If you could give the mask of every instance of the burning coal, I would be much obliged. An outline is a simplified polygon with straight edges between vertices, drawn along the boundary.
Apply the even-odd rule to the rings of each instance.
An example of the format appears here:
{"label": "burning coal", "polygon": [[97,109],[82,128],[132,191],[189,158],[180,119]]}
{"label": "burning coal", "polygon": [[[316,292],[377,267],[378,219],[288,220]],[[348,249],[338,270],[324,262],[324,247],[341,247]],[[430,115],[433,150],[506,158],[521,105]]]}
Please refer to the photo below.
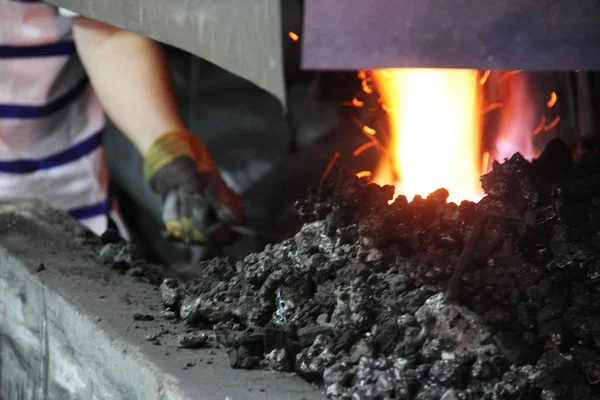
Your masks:
{"label": "burning coal", "polygon": [[[228,348],[232,368],[269,367],[278,371],[293,371],[311,382],[323,382],[331,399],[594,399],[600,389],[600,321],[597,308],[600,300],[600,162],[596,149],[587,149],[574,165],[568,146],[555,139],[533,163],[516,154],[502,164],[494,162],[492,171],[481,178],[486,196],[479,202],[448,203],[445,188],[409,201],[401,195],[392,202],[394,187],[361,184],[357,178],[332,172],[329,179],[296,205],[305,225],[293,239],[272,245],[234,265],[224,258],[200,264],[204,277],[184,283],[168,279],[159,288],[165,307],[175,320],[173,329],[186,333],[210,328],[216,332],[218,342]],[[483,215],[487,219],[472,249],[468,267],[459,284],[459,303],[444,302],[443,294],[474,224]]]}
{"label": "burning coal", "polygon": [[522,71],[497,72],[453,69],[382,69],[359,73],[363,92],[344,105],[358,108],[367,107],[373,109],[373,102],[368,98],[377,97],[388,123],[385,129],[376,130],[360,123],[362,132],[370,140],[356,149],[354,157],[372,148],[382,155],[375,171],[360,171],[357,176],[382,185],[394,184],[397,193],[404,193],[410,200],[417,194],[424,196],[440,187],[448,188],[450,195],[449,200],[458,203],[463,200],[479,201],[483,195],[479,181],[479,176],[490,171],[493,160],[505,160],[517,152],[530,161],[539,156],[542,149],[534,146],[534,138],[543,132],[545,137],[542,146],[550,140],[546,132],[551,132],[560,120],[559,116],[546,115],[545,110],[553,108],[558,99],[555,92],[551,92],[543,103],[537,97],[528,75]]}
{"label": "burning coal", "polygon": [[[171,331],[180,334],[179,347],[226,347],[232,368],[264,368],[294,372],[308,381],[323,384],[329,398],[349,400],[426,399],[596,399],[600,392],[600,181],[599,143],[593,141],[580,146],[575,163],[566,144],[555,138],[533,162],[517,152],[504,162],[490,161],[478,138],[478,87],[490,77],[459,70],[451,74],[423,71],[404,71],[385,75],[381,70],[370,80],[363,74],[363,92],[373,94],[373,83],[391,88],[383,94],[392,124],[397,124],[397,135],[390,141],[394,156],[410,146],[427,146],[420,159],[406,151],[392,164],[401,180],[402,190],[414,190],[415,197],[394,196],[395,186],[370,184],[345,171],[335,169],[338,153],[328,165],[324,180],[296,205],[304,225],[294,238],[266,247],[263,252],[249,255],[235,266],[228,259],[217,259],[200,264],[201,277],[189,280],[166,278],[158,289],[165,309],[163,315],[174,323]],[[431,177],[426,170],[436,161],[431,149],[440,142],[445,151],[455,143],[468,143],[438,155],[451,158],[453,153],[464,150],[469,166],[457,166],[457,172],[465,171],[468,180],[450,178],[441,184],[467,188],[457,197],[470,196],[472,171],[487,171],[481,178],[482,198],[478,201],[448,202],[449,190],[419,185]],[[400,102],[399,92],[419,103],[420,89],[435,81],[437,90],[469,100],[456,106],[450,98],[438,104],[451,110],[438,132],[424,134],[429,141],[422,143],[415,127],[435,127],[434,117]],[[443,297],[463,255],[469,263],[458,281],[456,302]],[[356,150],[356,154],[369,149],[386,150],[373,128],[363,125],[361,130],[370,141]],[[122,250],[117,244],[104,247],[104,257],[116,268],[123,269]],[[433,167],[442,177],[458,158]],[[509,102],[482,108],[491,111],[515,107]],[[352,107],[363,107],[363,100],[353,99]],[[206,330],[214,331],[217,343],[205,334]],[[553,128],[557,124],[544,122],[544,127]],[[439,138],[445,131],[453,139]],[[408,178],[413,172],[422,178]],[[548,108],[557,100],[550,98]]]}

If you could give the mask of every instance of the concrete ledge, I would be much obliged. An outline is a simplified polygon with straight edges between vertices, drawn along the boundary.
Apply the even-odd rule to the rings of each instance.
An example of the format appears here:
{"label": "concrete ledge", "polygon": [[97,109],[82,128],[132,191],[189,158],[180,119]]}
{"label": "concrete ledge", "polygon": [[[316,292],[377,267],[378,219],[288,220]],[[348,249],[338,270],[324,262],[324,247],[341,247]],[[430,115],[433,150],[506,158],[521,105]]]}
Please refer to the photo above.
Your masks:
{"label": "concrete ledge", "polygon": [[[322,391],[294,376],[268,371],[249,371],[230,369],[225,352],[216,349],[178,350],[175,337],[166,332],[172,323],[160,318],[159,297],[154,286],[136,281],[132,276],[118,274],[95,260],[100,246],[84,227],[65,214],[37,201],[0,202],[0,400],[40,399],[125,399],[129,400],[236,399],[325,399]],[[159,346],[145,340],[145,334],[163,332]],[[137,312],[154,315],[154,321],[134,321],[133,316]]]}

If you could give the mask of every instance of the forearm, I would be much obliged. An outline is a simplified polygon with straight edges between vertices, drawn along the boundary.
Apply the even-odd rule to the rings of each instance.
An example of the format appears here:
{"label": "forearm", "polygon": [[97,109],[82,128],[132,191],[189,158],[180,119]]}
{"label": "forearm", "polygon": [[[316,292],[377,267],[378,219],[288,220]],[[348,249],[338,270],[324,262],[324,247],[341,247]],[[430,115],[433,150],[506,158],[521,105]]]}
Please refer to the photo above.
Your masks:
{"label": "forearm", "polygon": [[106,112],[112,120],[132,142],[143,155],[154,140],[169,130],[185,128],[177,103],[169,69],[161,47],[151,39],[143,38],[136,34],[83,18],[76,18],[74,22],[74,34],[77,50],[96,93]]}

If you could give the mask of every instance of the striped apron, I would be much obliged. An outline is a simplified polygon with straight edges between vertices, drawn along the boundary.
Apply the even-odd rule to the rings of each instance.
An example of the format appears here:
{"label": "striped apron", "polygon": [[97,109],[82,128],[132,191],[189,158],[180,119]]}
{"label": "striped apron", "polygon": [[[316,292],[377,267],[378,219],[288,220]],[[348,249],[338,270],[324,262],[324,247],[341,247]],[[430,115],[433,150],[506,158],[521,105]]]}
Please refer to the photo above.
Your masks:
{"label": "striped apron", "polygon": [[105,118],[101,107],[91,88],[83,67],[76,53],[71,31],[70,18],[59,15],[55,7],[31,0],[0,0],[0,198],[40,198],[67,212],[98,234],[106,230],[109,216],[122,228],[110,195],[108,173],[103,155],[102,140]]}

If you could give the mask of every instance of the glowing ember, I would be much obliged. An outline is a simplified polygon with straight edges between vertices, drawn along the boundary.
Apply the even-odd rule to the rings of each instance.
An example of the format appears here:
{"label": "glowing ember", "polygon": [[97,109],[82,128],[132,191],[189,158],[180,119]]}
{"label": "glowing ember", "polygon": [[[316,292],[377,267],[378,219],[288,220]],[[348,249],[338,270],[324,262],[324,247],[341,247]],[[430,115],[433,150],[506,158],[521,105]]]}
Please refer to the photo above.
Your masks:
{"label": "glowing ember", "polygon": [[[391,141],[389,150],[394,163],[384,159],[380,162],[373,181],[379,184],[388,184],[396,182],[396,194],[404,194],[411,200],[413,196],[419,194],[424,197],[439,188],[447,188],[450,193],[449,201],[459,202],[463,200],[478,201],[483,195],[480,183],[482,160],[480,145],[481,130],[480,126],[481,114],[479,97],[480,83],[476,70],[417,69],[385,69],[373,71],[372,77],[388,111]],[[399,177],[399,182],[393,177]]]}

